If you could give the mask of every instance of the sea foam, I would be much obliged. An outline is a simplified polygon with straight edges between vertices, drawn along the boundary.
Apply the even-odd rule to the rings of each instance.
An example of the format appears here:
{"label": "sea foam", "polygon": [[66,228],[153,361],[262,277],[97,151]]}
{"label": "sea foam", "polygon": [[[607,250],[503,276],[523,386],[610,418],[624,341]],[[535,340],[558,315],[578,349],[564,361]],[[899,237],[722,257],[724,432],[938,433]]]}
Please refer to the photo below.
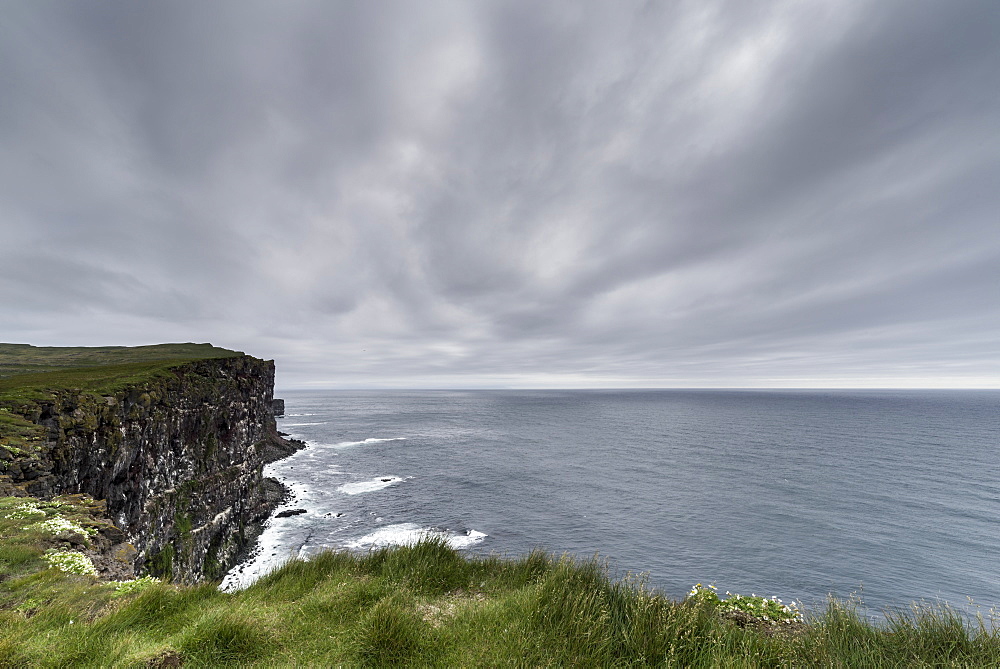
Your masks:
{"label": "sea foam", "polygon": [[355,495],[379,490],[400,483],[406,479],[396,476],[383,476],[372,480],[355,482],[344,484],[337,488],[338,491],[349,495]]}
{"label": "sea foam", "polygon": [[425,538],[432,537],[442,537],[453,549],[466,549],[482,541],[489,535],[475,530],[469,530],[459,533],[431,528],[425,528],[413,523],[400,523],[386,526],[352,541],[346,543],[347,548],[366,549],[393,546],[405,546],[412,545]]}
{"label": "sea foam", "polygon": [[346,441],[332,444],[332,447],[337,449],[348,448],[363,445],[396,441],[401,441],[407,439],[404,437],[395,437],[393,438],[369,438],[359,441]]}

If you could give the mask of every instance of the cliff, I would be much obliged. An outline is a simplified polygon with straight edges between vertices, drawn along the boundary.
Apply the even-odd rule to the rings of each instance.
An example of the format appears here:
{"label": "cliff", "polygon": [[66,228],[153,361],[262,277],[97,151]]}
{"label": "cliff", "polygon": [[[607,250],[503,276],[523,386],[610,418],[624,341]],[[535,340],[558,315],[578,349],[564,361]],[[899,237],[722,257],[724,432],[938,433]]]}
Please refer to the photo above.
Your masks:
{"label": "cliff", "polygon": [[[229,351],[231,356],[198,360],[107,366],[55,376],[48,374],[14,376],[3,380],[7,390],[0,398],[6,416],[8,440],[0,436],[0,495],[26,495],[45,499],[69,493],[84,493],[105,502],[107,516],[124,534],[134,550],[132,559],[135,570],[187,582],[220,578],[254,538],[260,524],[284,495],[279,483],[262,477],[263,464],[295,451],[295,445],[280,439],[272,413],[274,363]],[[86,379],[87,383],[73,383],[66,378]]]}

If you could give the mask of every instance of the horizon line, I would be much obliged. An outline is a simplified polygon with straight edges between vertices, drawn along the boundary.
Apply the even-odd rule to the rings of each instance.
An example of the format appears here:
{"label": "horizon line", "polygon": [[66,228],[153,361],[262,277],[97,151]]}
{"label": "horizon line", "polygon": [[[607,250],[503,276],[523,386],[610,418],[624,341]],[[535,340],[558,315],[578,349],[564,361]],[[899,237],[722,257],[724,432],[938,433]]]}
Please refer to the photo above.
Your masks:
{"label": "horizon line", "polygon": [[342,391],[359,391],[363,390],[376,391],[471,391],[475,390],[492,391],[529,390],[550,391],[599,391],[603,390],[618,391],[632,390],[637,391],[825,391],[835,390],[866,391],[1000,391],[1000,386],[811,386],[594,386],[590,387],[576,386],[482,386],[429,387],[409,386],[287,386],[281,388],[282,392],[289,391],[312,391],[319,390]]}

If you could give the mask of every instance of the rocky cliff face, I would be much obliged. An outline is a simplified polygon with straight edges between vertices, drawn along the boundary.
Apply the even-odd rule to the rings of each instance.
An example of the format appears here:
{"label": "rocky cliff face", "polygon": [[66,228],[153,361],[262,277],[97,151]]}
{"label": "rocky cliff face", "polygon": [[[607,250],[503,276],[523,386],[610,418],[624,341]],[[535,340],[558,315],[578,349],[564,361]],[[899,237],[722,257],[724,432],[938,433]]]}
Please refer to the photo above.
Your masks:
{"label": "rocky cliff face", "polygon": [[262,477],[262,465],[292,452],[296,447],[278,436],[272,412],[274,362],[243,356],[194,361],[104,397],[71,390],[58,391],[52,401],[39,401],[28,419],[47,428],[47,442],[33,456],[9,457],[0,487],[42,498],[68,493],[85,493],[106,502],[107,513],[136,549],[135,560],[137,569],[188,583],[221,577],[255,535],[256,530],[283,495],[277,482]]}

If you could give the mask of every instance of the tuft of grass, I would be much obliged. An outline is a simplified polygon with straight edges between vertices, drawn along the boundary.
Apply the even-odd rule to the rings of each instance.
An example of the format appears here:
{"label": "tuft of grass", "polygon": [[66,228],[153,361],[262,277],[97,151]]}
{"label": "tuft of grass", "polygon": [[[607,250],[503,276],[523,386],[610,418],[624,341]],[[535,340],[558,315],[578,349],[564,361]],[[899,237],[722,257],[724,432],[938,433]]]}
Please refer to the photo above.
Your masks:
{"label": "tuft of grass", "polygon": [[377,667],[407,665],[429,664],[432,658],[428,652],[434,643],[433,629],[408,605],[403,596],[397,594],[378,602],[363,612],[351,630],[350,640],[352,657],[361,665]]}
{"label": "tuft of grass", "polygon": [[260,663],[265,662],[274,652],[273,636],[258,618],[243,612],[230,612],[213,610],[185,630],[178,641],[178,654],[190,663],[205,666],[226,666],[233,665],[242,666],[254,661]]}

